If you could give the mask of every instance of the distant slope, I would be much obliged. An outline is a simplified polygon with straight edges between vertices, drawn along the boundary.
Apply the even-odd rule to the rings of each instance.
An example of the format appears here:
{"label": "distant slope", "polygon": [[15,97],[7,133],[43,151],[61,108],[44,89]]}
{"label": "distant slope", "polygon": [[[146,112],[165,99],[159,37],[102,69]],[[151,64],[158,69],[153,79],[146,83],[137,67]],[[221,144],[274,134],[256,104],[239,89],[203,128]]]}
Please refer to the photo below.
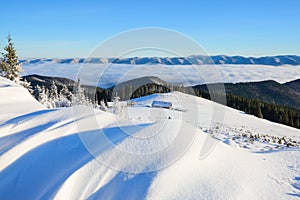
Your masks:
{"label": "distant slope", "polygon": [[121,58],[86,58],[88,59],[80,58],[76,58],[54,59],[48,58],[26,59],[20,60],[21,63],[28,64],[54,63],[66,64],[79,63],[105,63],[128,64],[137,64],[135,65],[144,64],[153,64],[176,65],[189,65],[194,64],[198,65],[205,64],[248,64],[271,65],[275,66],[286,65],[300,65],[300,56],[292,55],[280,55],[276,56],[256,57],[230,56],[220,55],[212,56],[192,55],[194,56],[182,57],[143,57]]}
{"label": "distant slope", "polygon": [[[300,94],[299,90],[300,90],[299,80],[285,84],[281,84],[275,81],[268,80],[270,81],[253,82],[245,83],[235,83],[237,84],[229,83],[225,83],[224,85],[226,93],[247,98],[250,99],[254,99],[273,104],[281,105],[298,109],[300,109]],[[205,90],[207,90],[207,85],[198,85],[193,87],[195,88]],[[217,84],[208,84],[212,86]]]}
{"label": "distant slope", "polygon": [[76,82],[70,79],[58,77],[43,76],[35,74],[31,75],[25,76],[23,78],[30,82],[33,87],[34,87],[37,85],[44,86],[48,88],[50,88],[51,84],[54,82],[56,86],[60,86],[64,85],[69,86],[74,86],[75,83]]}
{"label": "distant slope", "polygon": [[[72,92],[74,87],[76,83],[76,81],[70,79],[58,77],[43,76],[34,74],[33,75],[29,75],[22,77],[25,79],[29,82],[30,82],[32,87],[36,87],[37,85],[42,86],[43,86],[49,90],[53,82],[56,85],[59,91],[61,90],[63,85],[66,85],[71,92]],[[91,98],[89,99],[94,99],[96,90],[101,92],[105,89],[98,87],[83,85],[81,86],[84,88],[85,88],[86,95],[87,95]]]}
{"label": "distant slope", "polygon": [[296,80],[292,81],[282,84],[290,88],[299,93],[300,93],[300,79],[298,79]]}
{"label": "distant slope", "polygon": [[164,93],[169,92],[172,90],[168,87],[168,83],[164,81],[157,77],[151,76],[147,76],[149,77],[144,77],[130,80],[128,81],[122,82],[116,86],[112,87],[108,89],[109,92],[111,97],[118,95],[122,100],[126,100],[143,96],[156,93]]}
{"label": "distant slope", "polygon": [[[99,101],[102,100],[107,101],[111,101],[113,96],[119,96],[122,100],[126,100],[139,97],[144,96],[155,93],[161,93],[170,92],[170,89],[167,87],[168,83],[156,77],[152,76],[147,76],[149,77],[144,77],[122,82],[116,86],[111,87],[106,89],[99,87],[90,86],[84,85],[81,87],[85,88],[86,95],[88,95],[90,99],[94,99],[96,94]],[[49,89],[53,82],[57,87],[59,91],[65,84],[71,92],[76,82],[75,81],[65,78],[36,75],[31,75],[22,77],[27,80],[34,87],[38,85],[43,86]]]}

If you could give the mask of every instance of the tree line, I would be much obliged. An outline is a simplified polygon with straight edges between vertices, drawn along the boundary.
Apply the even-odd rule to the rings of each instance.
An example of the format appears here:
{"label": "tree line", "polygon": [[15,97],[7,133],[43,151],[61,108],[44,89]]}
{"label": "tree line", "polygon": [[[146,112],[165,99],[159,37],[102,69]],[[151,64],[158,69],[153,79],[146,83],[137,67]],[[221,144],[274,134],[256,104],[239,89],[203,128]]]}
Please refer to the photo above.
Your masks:
{"label": "tree line", "polygon": [[198,89],[194,87],[194,92],[196,96],[202,97],[207,99],[212,100],[211,95],[216,98],[212,99],[218,103],[224,103],[217,100],[226,98],[226,105],[235,109],[241,110],[248,114],[254,115],[254,116],[265,119],[297,128],[300,128],[300,110],[283,106],[268,103],[257,100],[247,98],[230,94],[226,94],[221,92],[216,92]]}

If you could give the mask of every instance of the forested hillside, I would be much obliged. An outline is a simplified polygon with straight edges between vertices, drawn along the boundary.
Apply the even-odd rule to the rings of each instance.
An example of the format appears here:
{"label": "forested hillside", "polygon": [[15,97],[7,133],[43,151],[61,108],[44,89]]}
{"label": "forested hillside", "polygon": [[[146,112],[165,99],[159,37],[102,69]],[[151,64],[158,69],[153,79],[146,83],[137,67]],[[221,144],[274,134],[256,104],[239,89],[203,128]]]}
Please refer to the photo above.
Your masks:
{"label": "forested hillside", "polygon": [[[228,83],[224,84],[226,92],[226,105],[233,108],[240,110],[258,117],[290,126],[300,128],[300,95],[297,91],[299,80],[297,80],[284,84],[280,84],[274,81],[267,81],[248,83],[240,83],[234,84]],[[166,93],[172,91],[179,91],[194,95],[208,99],[211,99],[211,95],[216,96],[213,100],[222,103],[217,99],[225,99],[225,93],[220,91],[212,91],[208,92],[208,87],[217,86],[216,84],[210,85],[200,85],[189,87],[178,86],[169,84],[156,77],[145,77],[124,82],[114,87],[105,89],[103,88],[91,86],[82,86],[85,95],[88,100],[97,103],[112,101],[115,96],[119,96],[121,100],[127,100],[156,93]],[[65,84],[68,88],[72,93],[77,82],[69,79],[53,77],[47,77],[35,75],[23,77],[31,83],[33,87],[42,86],[51,90],[51,85],[55,84],[59,93]]]}
{"label": "forested hillside", "polygon": [[[300,109],[300,80],[297,80],[283,84],[281,84],[275,81],[270,80],[268,81],[255,82],[241,83],[225,83],[224,86],[227,94],[231,94],[236,96],[240,96],[245,98],[259,100],[257,101],[262,101],[267,103],[285,106]],[[194,89],[199,90],[203,90],[207,91],[209,87],[218,87],[219,84],[211,84],[207,85],[198,85],[193,87]],[[223,85],[223,83],[220,84]]]}

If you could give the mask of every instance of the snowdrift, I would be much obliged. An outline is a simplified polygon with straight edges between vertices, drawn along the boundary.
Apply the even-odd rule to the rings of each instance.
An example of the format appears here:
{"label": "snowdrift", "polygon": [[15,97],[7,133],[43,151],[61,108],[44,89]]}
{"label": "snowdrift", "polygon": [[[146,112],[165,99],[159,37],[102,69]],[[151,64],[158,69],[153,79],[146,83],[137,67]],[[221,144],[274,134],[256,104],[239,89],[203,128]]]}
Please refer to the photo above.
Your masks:
{"label": "snowdrift", "polygon": [[[206,100],[177,92],[165,94],[158,94],[136,99],[137,105],[125,108],[119,116],[81,106],[72,108],[46,109],[33,99],[26,90],[9,81],[0,78],[0,106],[1,110],[0,133],[0,199],[192,199],[295,199],[300,197],[300,152],[298,147],[287,148],[282,146],[257,140],[250,141],[237,134],[256,134],[290,138],[300,142],[300,130],[263,120]],[[172,102],[173,109],[151,108],[150,106],[153,100]]]}

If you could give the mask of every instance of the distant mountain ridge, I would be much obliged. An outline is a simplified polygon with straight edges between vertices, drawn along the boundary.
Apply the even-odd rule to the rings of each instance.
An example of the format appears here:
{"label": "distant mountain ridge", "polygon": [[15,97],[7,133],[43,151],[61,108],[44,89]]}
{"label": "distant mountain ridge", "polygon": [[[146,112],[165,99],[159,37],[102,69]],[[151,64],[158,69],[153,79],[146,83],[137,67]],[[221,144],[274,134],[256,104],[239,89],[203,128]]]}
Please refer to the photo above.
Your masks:
{"label": "distant mountain ridge", "polygon": [[219,55],[214,56],[192,55],[194,56],[182,57],[143,57],[121,58],[68,58],[56,59],[48,58],[26,59],[21,59],[19,63],[28,64],[41,64],[46,63],[69,64],[83,63],[96,64],[106,63],[125,64],[133,64],[137,65],[142,64],[153,64],[176,65],[189,65],[196,64],[194,65],[211,64],[248,64],[280,66],[281,65],[300,65],[300,56],[294,55],[280,55],[276,56],[254,57],[233,56]]}

